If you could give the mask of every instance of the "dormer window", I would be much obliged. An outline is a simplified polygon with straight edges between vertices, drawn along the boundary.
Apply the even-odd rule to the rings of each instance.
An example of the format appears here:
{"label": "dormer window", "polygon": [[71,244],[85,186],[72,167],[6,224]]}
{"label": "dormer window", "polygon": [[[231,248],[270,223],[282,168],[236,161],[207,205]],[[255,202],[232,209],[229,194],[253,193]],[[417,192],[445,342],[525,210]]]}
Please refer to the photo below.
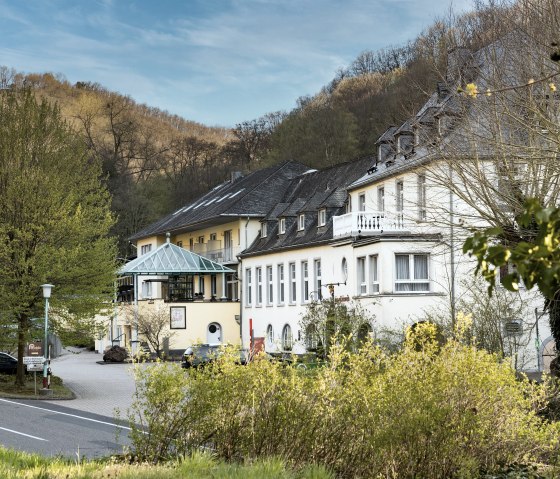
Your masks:
{"label": "dormer window", "polygon": [[261,224],[261,238],[263,238],[267,237],[267,223],[265,222]]}
{"label": "dormer window", "polygon": [[318,213],[318,227],[325,226],[326,222],[326,209],[320,209]]}
{"label": "dormer window", "polygon": [[305,229],[305,214],[300,214],[298,218],[298,230],[301,231]]}
{"label": "dormer window", "polygon": [[285,222],[285,218],[281,218],[280,220],[279,218],[279,234],[284,234],[285,232],[285,228],[286,224]]}

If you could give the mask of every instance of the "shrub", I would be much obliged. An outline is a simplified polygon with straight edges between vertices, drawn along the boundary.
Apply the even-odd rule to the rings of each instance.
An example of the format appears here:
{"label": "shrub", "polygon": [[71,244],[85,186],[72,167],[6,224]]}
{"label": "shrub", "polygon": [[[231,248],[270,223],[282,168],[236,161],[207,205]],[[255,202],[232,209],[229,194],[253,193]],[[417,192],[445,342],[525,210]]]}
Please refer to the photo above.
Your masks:
{"label": "shrub", "polygon": [[481,470],[489,471],[501,464],[536,461],[552,461],[558,445],[558,425],[544,421],[535,412],[544,405],[544,391],[526,381],[517,381],[513,370],[493,355],[452,341],[442,346],[417,348],[414,342],[397,354],[387,355],[370,344],[354,354],[342,345],[333,345],[330,363],[321,368],[302,372],[296,365],[282,364],[259,357],[247,366],[236,365],[234,356],[223,355],[205,370],[186,373],[173,365],[161,365],[139,371],[137,396],[129,417],[147,430],[145,435],[133,424],[132,440],[138,454],[153,461],[210,448],[218,457],[228,460],[252,460],[265,457],[281,457],[293,465],[320,464],[341,477],[421,477],[425,478],[472,477]]}

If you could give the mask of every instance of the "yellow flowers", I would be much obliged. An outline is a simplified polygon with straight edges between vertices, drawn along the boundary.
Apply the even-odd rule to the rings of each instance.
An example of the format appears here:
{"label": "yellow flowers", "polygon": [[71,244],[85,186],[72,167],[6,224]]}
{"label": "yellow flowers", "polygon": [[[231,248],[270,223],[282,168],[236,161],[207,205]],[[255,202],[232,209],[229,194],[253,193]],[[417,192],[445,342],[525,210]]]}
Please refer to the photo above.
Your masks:
{"label": "yellow flowers", "polygon": [[550,82],[552,83],[549,83],[549,87],[552,92],[554,92],[558,89],[557,88],[555,84],[555,83]]}
{"label": "yellow flowers", "polygon": [[473,83],[470,83],[465,86],[465,92],[468,96],[475,97],[477,96],[478,92],[477,86]]}

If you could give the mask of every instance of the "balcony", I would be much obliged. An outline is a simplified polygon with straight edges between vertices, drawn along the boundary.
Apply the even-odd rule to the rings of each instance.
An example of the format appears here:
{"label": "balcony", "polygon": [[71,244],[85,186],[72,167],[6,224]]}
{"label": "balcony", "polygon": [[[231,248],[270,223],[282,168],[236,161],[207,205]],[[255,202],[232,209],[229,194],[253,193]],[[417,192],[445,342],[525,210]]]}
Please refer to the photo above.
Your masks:
{"label": "balcony", "polygon": [[399,233],[407,231],[410,229],[406,224],[403,213],[398,213],[378,212],[372,211],[368,212],[364,211],[359,211],[333,217],[333,237],[362,236],[367,236],[378,235],[384,233]]}
{"label": "balcony", "polygon": [[220,248],[210,249],[206,244],[202,244],[205,248],[200,248],[199,244],[195,244],[192,251],[219,264],[233,264],[238,263],[237,255],[242,251],[239,247]]}

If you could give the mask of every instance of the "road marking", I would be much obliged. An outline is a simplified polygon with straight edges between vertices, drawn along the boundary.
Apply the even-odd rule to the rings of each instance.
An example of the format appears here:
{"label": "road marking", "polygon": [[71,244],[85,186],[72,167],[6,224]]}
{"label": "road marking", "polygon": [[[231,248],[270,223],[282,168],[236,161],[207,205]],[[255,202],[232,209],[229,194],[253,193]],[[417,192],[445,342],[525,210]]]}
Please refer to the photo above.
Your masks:
{"label": "road marking", "polygon": [[66,413],[58,411],[31,405],[20,403],[16,401],[12,401],[4,399],[0,399],[0,401],[8,403],[15,404],[26,407],[36,409],[53,413],[81,419],[97,423],[102,424],[113,426],[128,430],[131,430],[131,428],[113,423],[98,420],[81,416],[74,414]]}
{"label": "road marking", "polygon": [[34,436],[20,432],[6,428],[0,427],[0,430],[2,430],[6,431],[20,435],[34,439],[42,441],[48,442],[48,440]]}

